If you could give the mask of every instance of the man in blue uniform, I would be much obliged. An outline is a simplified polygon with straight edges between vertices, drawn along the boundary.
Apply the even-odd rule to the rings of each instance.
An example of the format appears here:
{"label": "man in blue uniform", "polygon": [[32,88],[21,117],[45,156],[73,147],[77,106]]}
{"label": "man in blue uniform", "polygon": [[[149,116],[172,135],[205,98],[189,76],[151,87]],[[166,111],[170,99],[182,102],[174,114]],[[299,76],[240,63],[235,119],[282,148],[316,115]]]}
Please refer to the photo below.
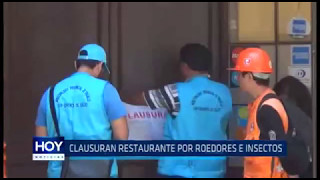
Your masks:
{"label": "man in blue uniform", "polygon": [[[158,108],[165,108],[170,112],[165,123],[164,135],[166,140],[227,140],[226,130],[228,121],[232,112],[232,100],[230,91],[226,86],[220,83],[210,80],[208,73],[212,60],[212,56],[209,50],[201,44],[187,44],[180,50],[181,70],[182,74],[185,78],[185,82],[183,82],[167,85],[159,89],[146,91],[135,98],[131,99],[133,104],[147,105],[153,109]],[[159,159],[158,168],[158,173],[162,176],[168,177],[207,178],[224,177],[226,169],[226,157],[212,157],[204,159],[186,157],[180,158],[171,158],[168,157]]]}
{"label": "man in blue uniform", "polygon": [[[107,81],[96,78],[105,70],[108,70],[106,59],[106,54],[103,48],[96,44],[87,44],[80,49],[75,65],[77,72],[56,84],[54,90],[54,103],[61,136],[68,140],[109,140],[113,139],[120,140],[127,140],[128,136],[128,130],[126,118],[126,111],[124,106],[115,87]],[[50,109],[49,96],[49,92],[50,88],[48,88],[41,98],[36,121],[36,136],[46,136],[53,137],[57,136]],[[50,161],[48,168],[48,177],[56,178],[60,177],[62,162]],[[111,176],[117,176],[117,167],[115,162],[112,167],[112,171]]]}

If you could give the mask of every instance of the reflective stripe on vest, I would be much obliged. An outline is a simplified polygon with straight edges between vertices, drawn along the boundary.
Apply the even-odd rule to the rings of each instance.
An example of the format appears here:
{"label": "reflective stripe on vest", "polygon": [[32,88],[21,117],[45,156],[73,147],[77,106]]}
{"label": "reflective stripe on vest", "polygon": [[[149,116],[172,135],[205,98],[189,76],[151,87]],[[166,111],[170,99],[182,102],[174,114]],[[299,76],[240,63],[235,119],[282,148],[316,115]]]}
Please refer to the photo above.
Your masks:
{"label": "reflective stripe on vest", "polygon": [[[271,178],[269,177],[275,178],[288,177],[287,173],[283,169],[281,165],[279,157],[244,157],[244,177],[247,178]],[[260,136],[260,130],[257,124],[257,118],[256,120],[258,108],[259,104],[260,105],[262,98],[266,95],[270,93],[275,93],[270,89],[268,89],[251,104],[248,105],[249,110],[249,114],[248,123],[246,131],[246,140],[259,140]],[[281,102],[277,99],[273,99],[269,99],[264,102],[261,107],[264,105],[268,105],[274,108],[278,113],[282,120],[283,126],[286,133],[288,129],[288,118],[284,108]]]}

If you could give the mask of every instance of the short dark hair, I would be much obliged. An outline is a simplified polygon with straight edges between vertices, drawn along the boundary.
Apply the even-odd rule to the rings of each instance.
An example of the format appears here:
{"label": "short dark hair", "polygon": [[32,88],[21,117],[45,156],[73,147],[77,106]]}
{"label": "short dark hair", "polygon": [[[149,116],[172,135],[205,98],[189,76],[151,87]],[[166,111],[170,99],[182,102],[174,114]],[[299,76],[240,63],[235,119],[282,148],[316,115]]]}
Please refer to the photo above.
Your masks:
{"label": "short dark hair", "polygon": [[211,67],[212,59],[212,55],[208,48],[200,44],[196,43],[191,43],[183,46],[180,51],[180,60],[188,65],[192,70],[199,71],[210,71]]}
{"label": "short dark hair", "polygon": [[255,77],[252,72],[241,72],[242,77],[243,77],[247,74],[251,73],[253,77],[253,80],[255,80],[255,82],[259,85],[268,87],[270,83],[270,78],[266,79],[263,79]]}
{"label": "short dark hair", "polygon": [[91,68],[89,69],[93,69],[96,65],[100,63],[100,61],[94,60],[77,60],[76,63],[76,67],[78,70],[81,66],[85,66]]}

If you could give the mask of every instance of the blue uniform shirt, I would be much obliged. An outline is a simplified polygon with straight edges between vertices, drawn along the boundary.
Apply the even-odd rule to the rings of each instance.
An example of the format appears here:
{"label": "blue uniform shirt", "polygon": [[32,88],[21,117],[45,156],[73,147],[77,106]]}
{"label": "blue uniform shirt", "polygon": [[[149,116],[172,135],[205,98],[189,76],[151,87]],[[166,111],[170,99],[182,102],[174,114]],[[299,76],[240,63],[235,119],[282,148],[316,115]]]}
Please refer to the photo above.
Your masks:
{"label": "blue uniform shirt", "polygon": [[[105,109],[109,118],[110,122],[124,116],[126,116],[126,110],[123,104],[115,87],[111,84],[107,83],[104,89],[104,101]],[[49,89],[47,89],[43,95],[41,99],[40,103],[38,107],[38,111],[36,121],[36,125],[39,126],[46,126],[46,112],[47,104],[46,106],[47,99],[49,95]]]}
{"label": "blue uniform shirt", "polygon": [[[120,118],[126,116],[126,109],[122,102],[116,89],[109,83],[105,81],[97,79],[89,75],[88,73],[78,72],[58,83],[55,89],[55,101],[59,101],[60,104],[55,103],[61,134],[62,134],[68,139],[99,139],[99,140],[111,138],[110,125],[112,121]],[[50,112],[49,103],[49,88],[43,95],[38,109],[38,113],[35,125],[47,127],[48,136],[54,136],[54,132],[52,116]],[[56,107],[65,103],[81,102],[86,99],[91,104],[88,110],[94,111],[91,114],[85,113],[79,109],[61,108]],[[48,177],[59,177],[61,169],[61,163],[57,162],[49,162],[48,173]],[[111,176],[117,176],[117,168],[116,163],[113,163],[112,168]],[[74,89],[73,87],[81,87],[83,91],[79,93],[78,89]],[[86,122],[88,128],[82,123],[76,123],[79,122]],[[60,98],[62,93],[64,98]],[[72,117],[68,115],[72,112]],[[85,97],[82,95],[86,92]],[[70,89],[70,91],[63,91]],[[73,119],[71,123],[70,119]],[[72,93],[73,90],[75,94]]]}
{"label": "blue uniform shirt", "polygon": [[[193,77],[185,82],[168,85],[162,88],[155,90],[150,90],[144,93],[144,97],[149,106],[153,109],[156,108],[165,108],[169,111],[164,128],[164,136],[165,140],[227,140],[227,132],[226,132],[228,121],[232,112],[232,100],[230,90],[223,84],[212,81],[204,75],[199,75]],[[159,160],[158,167],[158,173],[163,175],[172,176],[178,176],[190,178],[219,178],[224,177],[226,169],[226,157],[219,157],[201,158],[182,157],[176,158],[168,157],[164,157]]]}

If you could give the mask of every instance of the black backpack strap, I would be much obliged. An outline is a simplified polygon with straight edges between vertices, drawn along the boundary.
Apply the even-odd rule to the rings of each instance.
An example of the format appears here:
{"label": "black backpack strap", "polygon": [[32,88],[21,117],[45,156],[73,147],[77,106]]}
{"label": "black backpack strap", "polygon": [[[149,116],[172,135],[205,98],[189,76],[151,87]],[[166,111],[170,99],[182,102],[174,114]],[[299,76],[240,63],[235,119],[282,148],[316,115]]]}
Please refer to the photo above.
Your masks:
{"label": "black backpack strap", "polygon": [[[55,106],[54,103],[54,91],[55,85],[53,85],[50,89],[49,94],[50,108],[52,116],[54,123],[54,124],[58,137],[61,137],[59,126],[57,119]],[[69,163],[69,157],[65,157],[65,161],[62,162],[62,167],[60,175],[61,178],[65,178],[66,175],[68,171]]]}
{"label": "black backpack strap", "polygon": [[[260,102],[260,104],[258,106],[258,110],[260,109],[262,105],[265,101],[273,98],[278,99],[280,98],[275,94],[273,93],[268,93],[270,94],[265,95]],[[272,178],[274,169],[274,164],[275,166],[274,161],[274,157],[272,157],[271,164],[271,173],[270,177]],[[256,117],[258,114],[257,112]]]}
{"label": "black backpack strap", "polygon": [[277,95],[273,93],[268,93],[270,94],[265,95],[260,102],[260,103],[258,107],[258,111],[260,109],[262,105],[266,100],[274,98],[280,100],[281,103],[281,101]]}
{"label": "black backpack strap", "polygon": [[54,91],[55,85],[53,85],[50,89],[49,93],[50,97],[49,96],[50,104],[50,108],[52,116],[54,123],[54,127],[55,125],[56,132],[59,138],[61,136],[60,133],[59,127],[57,119],[55,106],[54,103]]}

